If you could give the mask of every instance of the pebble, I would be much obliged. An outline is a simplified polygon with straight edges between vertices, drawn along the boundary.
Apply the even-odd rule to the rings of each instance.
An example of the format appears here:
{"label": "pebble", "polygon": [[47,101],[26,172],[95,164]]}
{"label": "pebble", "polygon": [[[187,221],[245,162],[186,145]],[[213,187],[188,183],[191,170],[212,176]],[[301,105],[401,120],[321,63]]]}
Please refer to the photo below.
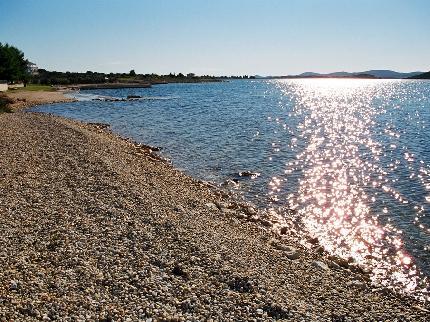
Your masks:
{"label": "pebble", "polygon": [[237,218],[241,219],[245,219],[247,218],[247,214],[246,216],[243,212],[237,212],[236,215]]}
{"label": "pebble", "polygon": [[313,261],[312,264],[312,266],[322,270],[327,271],[329,270],[329,267],[324,262],[320,261]]}
{"label": "pebble", "polygon": [[206,207],[210,210],[214,211],[218,211],[219,209],[215,203],[209,202],[211,203],[206,203]]}
{"label": "pebble", "polygon": [[315,248],[315,252],[319,253],[320,254],[324,253],[325,250],[323,246],[317,246],[319,247]]}
{"label": "pebble", "polygon": [[286,257],[291,260],[297,260],[300,256],[300,254],[298,250],[296,249],[291,247],[290,250],[286,251],[285,254]]}
{"label": "pebble", "polygon": [[355,280],[351,281],[346,283],[348,284],[345,284],[349,287],[353,287],[359,289],[364,289],[366,288],[366,284],[363,282]]}
{"label": "pebble", "polygon": [[[333,270],[328,274],[320,274],[311,263],[319,262],[318,269],[329,270],[321,254],[303,249],[285,227],[281,241],[271,230],[262,228],[258,212],[227,198],[220,201],[219,193],[176,170],[169,164],[142,151],[137,152],[132,143],[106,131],[98,131],[92,126],[49,115],[22,112],[0,115],[0,229],[0,293],[6,300],[0,300],[0,321],[50,320],[67,321],[147,321],[269,321],[287,319],[291,321],[343,321],[387,321],[391,320],[428,321],[428,306],[410,298],[393,296],[391,291],[372,292],[367,285],[359,292],[361,285],[351,281],[355,273],[347,274],[345,270]],[[220,208],[234,217],[220,216]],[[243,214],[248,215],[249,221],[237,220]]]}
{"label": "pebble", "polygon": [[13,280],[14,281],[11,281],[10,285],[9,289],[10,287],[10,290],[17,290],[18,288],[18,282]]}

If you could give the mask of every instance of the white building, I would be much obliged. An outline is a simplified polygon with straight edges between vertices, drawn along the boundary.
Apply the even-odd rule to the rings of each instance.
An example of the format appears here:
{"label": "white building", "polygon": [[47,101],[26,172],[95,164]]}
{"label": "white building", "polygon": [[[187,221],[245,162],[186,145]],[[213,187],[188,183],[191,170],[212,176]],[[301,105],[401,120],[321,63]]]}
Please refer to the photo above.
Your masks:
{"label": "white building", "polygon": [[27,67],[28,72],[32,75],[37,75],[38,73],[38,69],[37,65],[31,62],[28,62]]}
{"label": "white building", "polygon": [[7,91],[8,89],[8,85],[7,81],[1,80],[0,81],[0,92]]}

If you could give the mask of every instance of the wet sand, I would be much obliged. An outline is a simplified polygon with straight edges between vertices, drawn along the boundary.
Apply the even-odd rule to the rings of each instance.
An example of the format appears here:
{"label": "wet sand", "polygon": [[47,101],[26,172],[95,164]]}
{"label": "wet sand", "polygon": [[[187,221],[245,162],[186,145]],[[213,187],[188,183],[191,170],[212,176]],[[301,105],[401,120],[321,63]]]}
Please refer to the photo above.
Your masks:
{"label": "wet sand", "polygon": [[90,125],[54,116],[35,113],[17,112],[0,116],[0,321],[44,320],[77,321],[266,321],[275,320],[298,321],[429,321],[430,307],[411,299],[371,287],[365,275],[340,266],[322,254],[304,249],[285,233],[282,238],[273,233],[270,226],[259,218],[253,209],[233,202],[206,184],[190,178],[159,159],[147,147],[138,146],[111,133],[101,125]]}

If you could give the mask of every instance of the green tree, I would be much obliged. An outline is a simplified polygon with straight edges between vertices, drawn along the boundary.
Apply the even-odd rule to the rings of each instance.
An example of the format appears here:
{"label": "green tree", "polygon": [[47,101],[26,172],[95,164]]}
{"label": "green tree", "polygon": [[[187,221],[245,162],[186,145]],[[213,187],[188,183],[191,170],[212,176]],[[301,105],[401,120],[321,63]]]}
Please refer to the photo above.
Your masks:
{"label": "green tree", "polygon": [[29,74],[27,69],[28,61],[24,57],[24,53],[15,47],[8,44],[4,44],[0,43],[0,79],[10,81],[22,81],[27,82],[29,78]]}
{"label": "green tree", "polygon": [[130,70],[129,75],[130,76],[134,76],[132,77],[136,76],[136,74],[135,70]]}

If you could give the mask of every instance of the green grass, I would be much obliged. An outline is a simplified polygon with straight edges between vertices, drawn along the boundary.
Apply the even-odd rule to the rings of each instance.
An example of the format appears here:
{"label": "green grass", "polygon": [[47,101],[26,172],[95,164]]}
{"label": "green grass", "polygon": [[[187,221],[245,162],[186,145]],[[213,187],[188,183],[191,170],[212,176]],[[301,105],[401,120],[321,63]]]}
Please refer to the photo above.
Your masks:
{"label": "green grass", "polygon": [[33,84],[29,84],[25,87],[19,88],[18,89],[10,90],[11,91],[55,91],[55,88],[52,87],[48,85],[41,85]]}
{"label": "green grass", "polygon": [[136,77],[132,76],[124,76],[126,77],[122,77],[118,78],[118,81],[121,82],[131,82],[136,81]]}

